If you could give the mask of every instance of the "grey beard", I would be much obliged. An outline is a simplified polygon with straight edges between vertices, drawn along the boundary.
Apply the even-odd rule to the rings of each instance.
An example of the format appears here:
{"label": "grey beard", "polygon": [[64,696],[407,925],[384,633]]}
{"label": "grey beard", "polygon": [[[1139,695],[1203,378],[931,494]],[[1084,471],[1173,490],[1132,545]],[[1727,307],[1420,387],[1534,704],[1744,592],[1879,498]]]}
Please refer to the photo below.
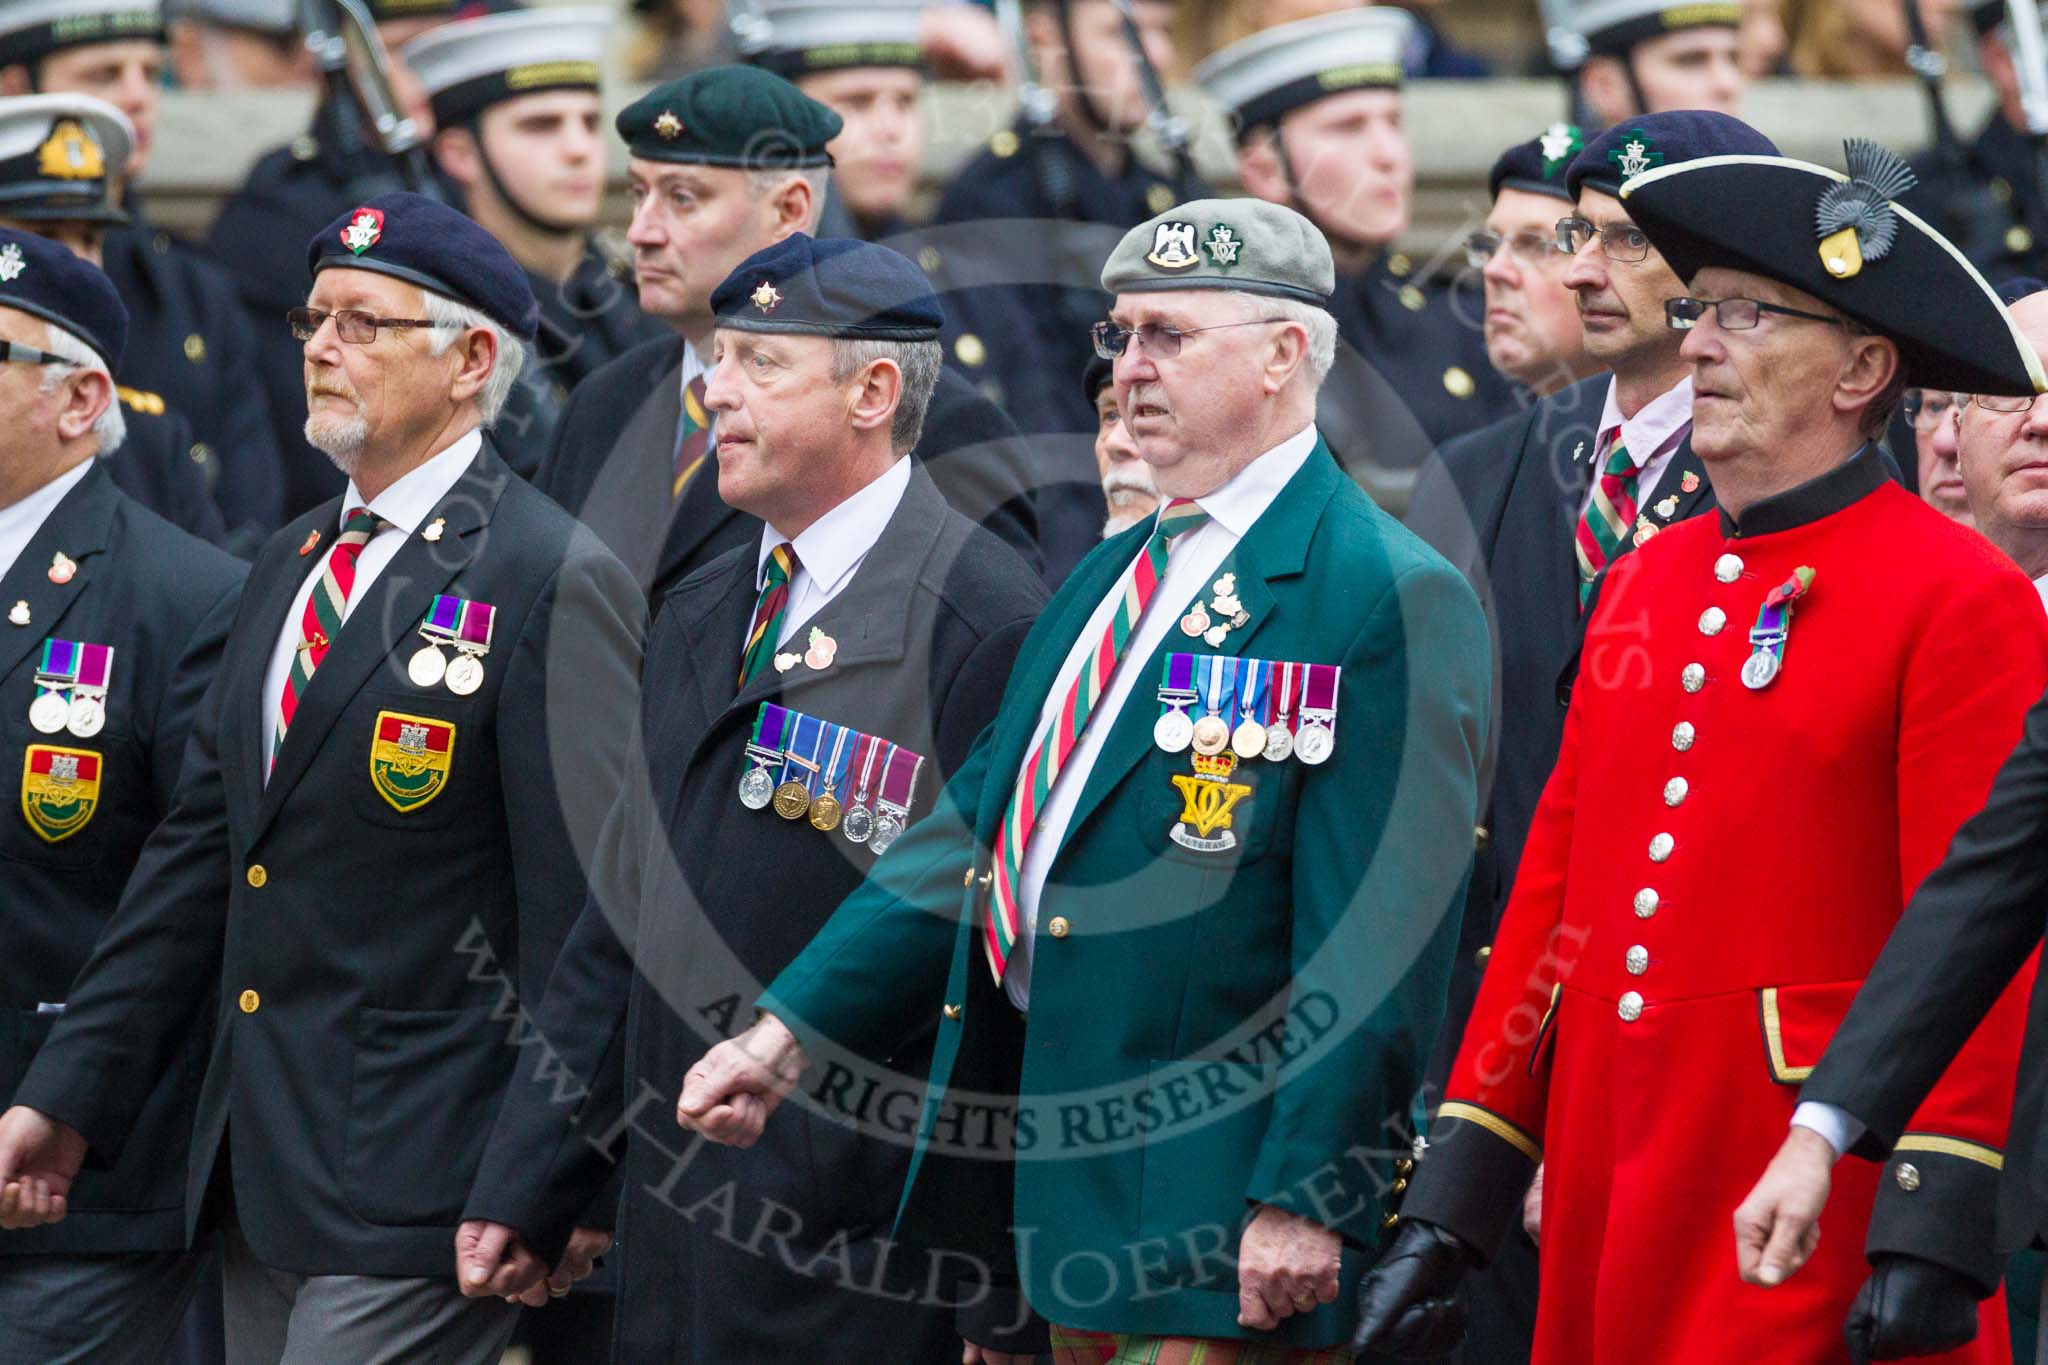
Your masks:
{"label": "grey beard", "polygon": [[368,436],[367,419],[359,412],[354,418],[338,422],[333,419],[309,416],[304,427],[305,439],[329,458],[344,475],[352,478]]}

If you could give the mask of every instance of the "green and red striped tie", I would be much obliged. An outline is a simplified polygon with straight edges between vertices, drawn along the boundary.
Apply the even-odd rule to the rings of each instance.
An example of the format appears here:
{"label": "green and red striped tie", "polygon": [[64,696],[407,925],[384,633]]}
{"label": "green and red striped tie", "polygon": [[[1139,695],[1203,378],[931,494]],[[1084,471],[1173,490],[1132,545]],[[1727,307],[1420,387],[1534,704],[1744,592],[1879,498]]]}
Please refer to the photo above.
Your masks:
{"label": "green and red striped tie", "polygon": [[1622,552],[1638,514],[1634,493],[1641,470],[1623,444],[1617,427],[1608,457],[1592,491],[1592,495],[1576,529],[1575,548],[1579,572],[1579,598],[1583,609],[1598,573]]}
{"label": "green and red striped tie", "polygon": [[342,627],[346,605],[354,585],[358,558],[370,538],[390,525],[368,508],[359,508],[347,516],[339,535],[324,562],[302,616],[300,640],[283,689],[270,758],[273,763],[285,740],[299,701]]}
{"label": "green and red striped tie", "polygon": [[765,574],[742,662],[738,685],[742,690],[758,675],[768,667],[777,649],[790,594],[790,584],[798,563],[790,542],[783,542],[772,549],[765,567]]}
{"label": "green and red striped tie", "polygon": [[1039,738],[1005,810],[993,848],[994,880],[985,926],[985,950],[990,968],[999,986],[1022,928],[1020,893],[1023,860],[1040,813],[1062,767],[1076,747],[1102,694],[1106,691],[1128,644],[1165,571],[1171,542],[1206,523],[1209,514],[1189,499],[1174,499],[1162,510],[1152,536],[1122,577],[1116,591],[1116,607],[1098,644],[1083,662],[1058,712]]}

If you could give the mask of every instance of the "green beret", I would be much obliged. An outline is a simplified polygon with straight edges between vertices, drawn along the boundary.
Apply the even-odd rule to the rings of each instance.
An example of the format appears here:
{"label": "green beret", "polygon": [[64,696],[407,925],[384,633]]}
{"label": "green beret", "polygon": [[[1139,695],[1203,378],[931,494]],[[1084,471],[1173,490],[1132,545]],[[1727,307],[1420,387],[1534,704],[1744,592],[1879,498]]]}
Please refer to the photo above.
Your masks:
{"label": "green beret", "polygon": [[779,169],[830,165],[825,145],[842,131],[842,119],[826,106],[806,96],[787,80],[756,67],[729,65],[695,72],[657,87],[619,113],[615,124],[631,155],[650,160],[756,169]]}
{"label": "green beret", "polygon": [[1101,274],[1101,287],[1112,293],[1197,289],[1240,291],[1289,298],[1327,308],[1336,284],[1332,252],[1322,232],[1304,216],[1286,207],[1255,198],[1197,200],[1185,203],[1129,231],[1112,253]]}

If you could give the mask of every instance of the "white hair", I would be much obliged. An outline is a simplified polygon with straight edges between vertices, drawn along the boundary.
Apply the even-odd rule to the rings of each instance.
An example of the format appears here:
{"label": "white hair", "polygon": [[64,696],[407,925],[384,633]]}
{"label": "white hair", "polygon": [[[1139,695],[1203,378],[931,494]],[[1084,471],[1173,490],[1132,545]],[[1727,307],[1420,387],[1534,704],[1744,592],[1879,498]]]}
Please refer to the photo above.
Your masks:
{"label": "white hair", "polygon": [[496,358],[477,400],[484,426],[489,427],[496,421],[527,358],[527,348],[498,323],[477,310],[424,288],[421,292],[423,316],[442,325],[429,333],[429,354],[435,356],[444,355],[465,329],[475,328],[490,332],[496,344]]}
{"label": "white hair", "polygon": [[1245,319],[1263,318],[1298,324],[1306,330],[1308,341],[1306,369],[1312,389],[1319,389],[1334,365],[1338,332],[1336,320],[1328,310],[1306,302],[1237,290],[1234,294],[1242,306]]}
{"label": "white hair", "polygon": [[876,360],[889,360],[897,366],[903,377],[898,402],[892,421],[891,442],[895,452],[902,455],[914,448],[920,438],[926,413],[943,365],[943,349],[937,341],[908,341],[856,338],[835,338],[832,343],[832,381],[840,382]]}
{"label": "white hair", "polygon": [[46,366],[40,381],[40,391],[47,393],[53,391],[70,371],[83,370],[105,376],[109,383],[110,401],[91,429],[98,440],[96,455],[102,457],[112,455],[126,440],[126,425],[120,398],[105,360],[78,336],[54,323],[46,322],[46,339],[43,349],[64,359],[67,364]]}
{"label": "white hair", "polygon": [[804,226],[805,231],[815,231],[824,206],[829,184],[829,167],[824,166],[755,169],[746,170],[751,191],[757,200],[771,194],[793,179],[801,180],[809,186],[811,203],[810,219]]}

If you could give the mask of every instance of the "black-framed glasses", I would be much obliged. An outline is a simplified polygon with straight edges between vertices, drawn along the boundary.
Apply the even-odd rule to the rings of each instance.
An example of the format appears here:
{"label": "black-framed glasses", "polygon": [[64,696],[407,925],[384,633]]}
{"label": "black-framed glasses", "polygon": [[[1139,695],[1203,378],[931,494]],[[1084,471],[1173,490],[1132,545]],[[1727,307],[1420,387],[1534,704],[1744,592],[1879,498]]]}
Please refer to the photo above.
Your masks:
{"label": "black-framed glasses", "polygon": [[1911,425],[1918,431],[1929,432],[1936,430],[1958,407],[1957,396],[1946,390],[1932,389],[1908,389],[1902,397],[1901,409]]}
{"label": "black-framed glasses", "polygon": [[1683,296],[1666,300],[1664,305],[1669,327],[1673,330],[1690,330],[1710,311],[1715,312],[1719,325],[1726,330],[1737,331],[1754,329],[1763,314],[1768,313],[1839,326],[1847,325],[1839,318],[1742,297],[1711,300]]}
{"label": "black-framed glasses", "polygon": [[1534,267],[1556,262],[1561,250],[1557,237],[1534,231],[1519,232],[1509,236],[1483,229],[1470,233],[1465,240],[1464,246],[1468,264],[1475,270],[1485,269],[1504,245],[1519,263]]}
{"label": "black-framed glasses", "polygon": [[1239,322],[1184,329],[1153,323],[1143,324],[1136,328],[1124,328],[1110,321],[1097,322],[1090,330],[1095,352],[1100,358],[1113,359],[1123,355],[1135,336],[1143,355],[1153,359],[1168,359],[1180,355],[1183,338],[1209,331],[1286,321],[1281,318],[1260,318]]}
{"label": "black-framed glasses", "polygon": [[380,328],[413,329],[455,328],[464,325],[453,321],[383,317],[362,310],[346,309],[333,312],[307,307],[290,309],[285,315],[295,338],[301,341],[311,340],[330,316],[335,322],[338,338],[345,343],[366,345],[374,342]]}
{"label": "black-framed glasses", "polygon": [[1605,255],[1611,260],[1623,263],[1638,263],[1646,259],[1651,247],[1650,239],[1638,228],[1628,222],[1598,226],[1581,217],[1565,217],[1555,224],[1555,240],[1557,249],[1574,257],[1590,242],[1597,238]]}
{"label": "black-framed glasses", "polygon": [[42,365],[61,365],[72,366],[78,363],[70,358],[10,341],[0,341],[0,362],[15,362]]}
{"label": "black-framed glasses", "polygon": [[2030,411],[2039,395],[2018,395],[1957,394],[1953,396],[1958,406],[1973,404],[1986,411],[2009,415]]}

